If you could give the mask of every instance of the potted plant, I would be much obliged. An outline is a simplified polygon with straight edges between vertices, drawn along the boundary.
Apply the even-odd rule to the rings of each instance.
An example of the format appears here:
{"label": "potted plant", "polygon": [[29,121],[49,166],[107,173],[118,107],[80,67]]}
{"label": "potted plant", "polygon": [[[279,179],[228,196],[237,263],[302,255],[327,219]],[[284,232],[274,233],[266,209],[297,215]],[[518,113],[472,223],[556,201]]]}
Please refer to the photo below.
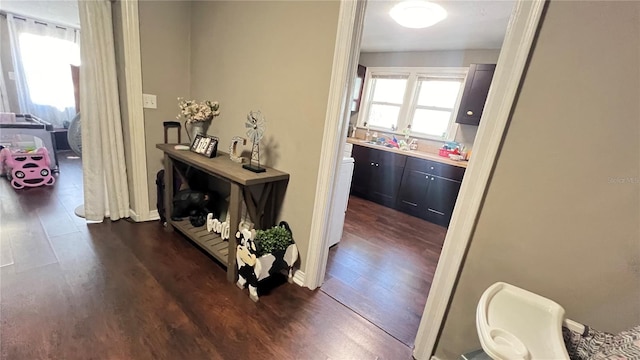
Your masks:
{"label": "potted plant", "polygon": [[298,258],[298,250],[293,240],[291,229],[286,222],[280,222],[279,225],[266,230],[240,230],[236,235],[240,240],[236,250],[236,261],[239,277],[237,282],[237,286],[242,289],[248,285],[250,298],[254,301],[258,302],[257,286],[258,282],[274,274],[281,272],[286,269],[288,270],[288,281],[292,283],[293,273],[293,266]]}

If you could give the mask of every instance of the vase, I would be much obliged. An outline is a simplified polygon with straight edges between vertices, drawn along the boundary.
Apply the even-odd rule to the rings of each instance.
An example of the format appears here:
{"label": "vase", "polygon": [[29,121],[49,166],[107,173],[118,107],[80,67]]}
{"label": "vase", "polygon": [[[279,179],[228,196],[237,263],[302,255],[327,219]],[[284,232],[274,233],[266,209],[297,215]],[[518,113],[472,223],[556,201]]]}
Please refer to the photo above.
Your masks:
{"label": "vase", "polygon": [[[189,135],[190,141],[191,143],[195,139],[196,135],[200,134],[201,135],[206,135],[209,128],[211,124],[211,120],[206,120],[208,121],[200,122],[196,122],[188,123],[189,127],[187,134]],[[187,125],[185,125],[186,129]]]}

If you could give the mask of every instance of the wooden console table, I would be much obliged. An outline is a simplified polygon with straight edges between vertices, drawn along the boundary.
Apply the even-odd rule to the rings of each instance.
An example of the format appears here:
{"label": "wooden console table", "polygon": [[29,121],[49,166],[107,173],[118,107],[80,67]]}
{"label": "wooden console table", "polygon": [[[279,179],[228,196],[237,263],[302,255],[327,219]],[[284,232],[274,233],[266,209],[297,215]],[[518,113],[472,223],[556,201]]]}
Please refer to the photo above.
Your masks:
{"label": "wooden console table", "polygon": [[[275,225],[276,216],[289,180],[289,174],[270,168],[266,167],[267,171],[262,173],[256,173],[243,169],[241,165],[231,161],[228,154],[221,152],[214,158],[210,159],[187,150],[178,150],[174,148],[175,144],[157,144],[156,147],[164,152],[165,180],[165,192],[164,197],[168,231],[176,229],[189,238],[227,267],[227,279],[231,282],[236,281],[237,271],[235,264],[235,253],[237,244],[235,236],[241,216],[241,201],[245,202],[248,214],[256,229],[263,229]],[[174,162],[179,162],[200,170],[208,175],[224,180],[230,184],[229,219],[230,237],[228,242],[223,240],[218,234],[207,231],[206,226],[198,227],[193,227],[188,219],[177,221],[171,220],[171,216],[173,204],[173,174]]]}

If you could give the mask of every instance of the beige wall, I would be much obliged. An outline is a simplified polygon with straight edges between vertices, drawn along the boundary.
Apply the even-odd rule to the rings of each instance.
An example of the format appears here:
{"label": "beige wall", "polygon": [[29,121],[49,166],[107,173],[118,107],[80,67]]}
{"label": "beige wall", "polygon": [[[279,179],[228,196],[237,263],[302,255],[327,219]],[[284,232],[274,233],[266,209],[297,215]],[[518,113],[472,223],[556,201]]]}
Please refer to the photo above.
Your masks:
{"label": "beige wall", "polygon": [[640,323],[640,2],[584,2],[552,1],[549,6],[489,188],[436,352],[439,359],[456,359],[461,353],[479,348],[474,320],[476,304],[482,292],[495,281],[503,281],[519,286],[554,300],[565,308],[568,317],[605,331],[617,332]]}
{"label": "beige wall", "polygon": [[262,142],[261,154],[269,165],[292,174],[280,217],[290,223],[303,260],[307,254],[322,139],[326,113],[339,6],[337,1],[315,1],[293,2],[269,1],[246,2],[242,1],[193,2],[192,11],[191,94],[193,98],[219,100],[221,105],[221,116],[214,120],[209,133],[218,136],[224,151],[234,135],[245,136],[244,121],[249,110],[261,110],[267,119],[266,135]]}
{"label": "beige wall", "polygon": [[500,50],[467,50],[445,51],[402,52],[373,52],[369,53],[365,52],[361,53],[359,59],[359,63],[368,67],[383,67],[387,66],[400,67],[467,67],[473,63],[496,63],[498,59]]}
{"label": "beige wall", "polygon": [[3,75],[6,87],[10,110],[13,112],[20,112],[17,94],[16,84],[14,80],[9,80],[8,73],[14,71],[11,53],[10,40],[8,30],[7,18],[0,15],[0,60],[2,63]]}
{"label": "beige wall", "polygon": [[[164,142],[163,122],[174,120],[178,112],[177,103],[177,97],[189,98],[190,94],[190,48],[191,1],[139,1],[139,10],[143,93],[157,95],[157,109],[144,109],[147,156],[147,163],[150,209],[156,209],[156,188],[155,179],[157,171],[162,168],[162,152],[155,148],[156,144]],[[171,140],[175,139],[175,131],[171,131]],[[187,139],[183,129],[183,141]]]}

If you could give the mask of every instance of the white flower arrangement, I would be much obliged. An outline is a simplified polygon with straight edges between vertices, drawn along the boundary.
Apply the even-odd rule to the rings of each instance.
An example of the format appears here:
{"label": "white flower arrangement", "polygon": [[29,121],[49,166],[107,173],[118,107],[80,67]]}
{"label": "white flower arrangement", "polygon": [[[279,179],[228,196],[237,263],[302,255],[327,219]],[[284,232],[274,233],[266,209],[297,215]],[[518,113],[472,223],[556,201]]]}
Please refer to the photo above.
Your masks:
{"label": "white flower arrangement", "polygon": [[207,100],[200,103],[194,100],[186,100],[183,98],[178,98],[180,111],[176,119],[180,120],[183,116],[187,123],[192,123],[210,121],[215,117],[220,115],[219,104],[217,101],[211,101]]}

